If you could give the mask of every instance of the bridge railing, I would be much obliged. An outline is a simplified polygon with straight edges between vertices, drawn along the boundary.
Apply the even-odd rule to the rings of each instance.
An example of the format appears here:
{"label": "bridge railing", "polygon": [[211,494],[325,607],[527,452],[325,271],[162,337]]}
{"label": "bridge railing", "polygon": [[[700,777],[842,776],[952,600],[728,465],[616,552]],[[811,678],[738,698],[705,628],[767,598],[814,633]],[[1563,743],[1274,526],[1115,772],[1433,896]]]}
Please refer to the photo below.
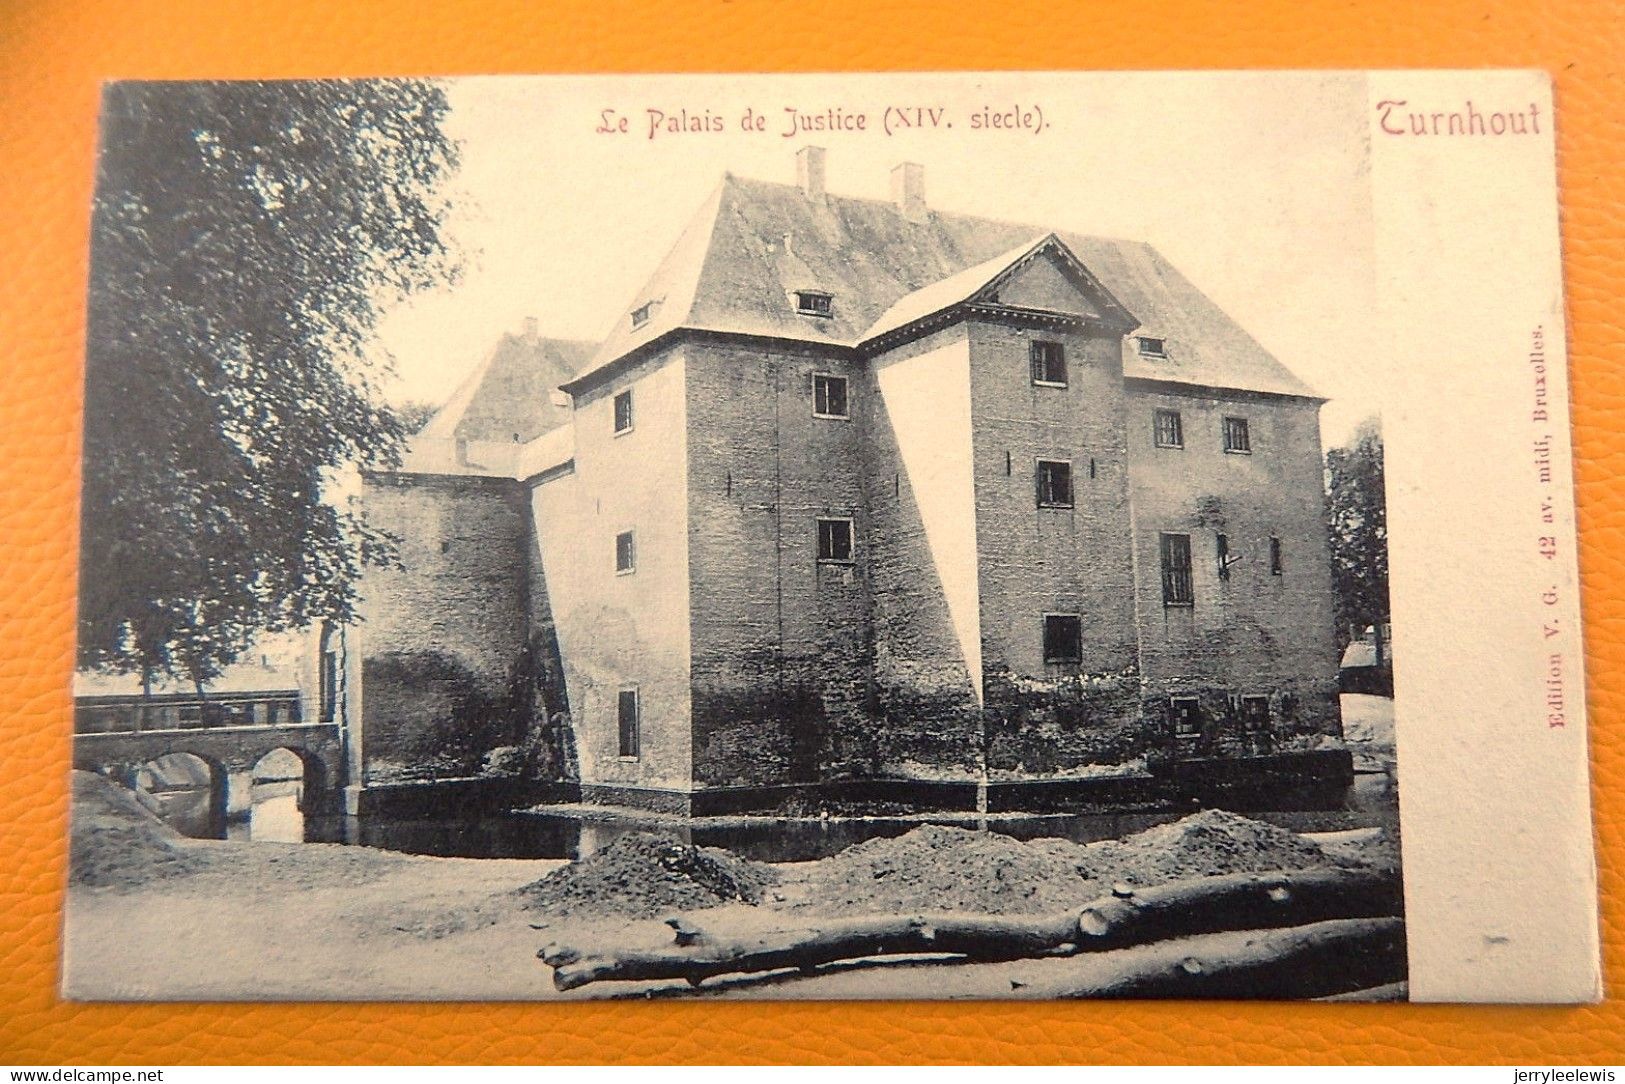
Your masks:
{"label": "bridge railing", "polygon": [[149,732],[150,731],[198,729],[203,730],[231,727],[296,725],[302,722],[300,695],[296,689],[263,692],[210,694],[201,698],[194,695],[170,694],[147,697],[120,695],[77,697],[75,704],[75,735]]}

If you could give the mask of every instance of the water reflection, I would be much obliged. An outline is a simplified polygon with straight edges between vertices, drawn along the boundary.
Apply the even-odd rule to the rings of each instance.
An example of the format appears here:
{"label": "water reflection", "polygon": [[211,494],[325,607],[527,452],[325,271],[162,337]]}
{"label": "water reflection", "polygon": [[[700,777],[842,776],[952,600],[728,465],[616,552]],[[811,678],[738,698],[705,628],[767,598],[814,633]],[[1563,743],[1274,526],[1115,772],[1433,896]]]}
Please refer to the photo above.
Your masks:
{"label": "water reflection", "polygon": [[[924,823],[982,827],[1021,839],[1060,837],[1083,843],[1118,837],[1181,818],[1189,810],[996,817],[981,821],[961,816],[905,818],[775,820],[756,818],[688,822],[616,816],[595,811],[547,812],[485,812],[451,811],[425,817],[353,817],[308,815],[300,810],[300,783],[285,780],[254,784],[252,809],[227,824],[226,839],[287,842],[337,842],[417,854],[451,857],[576,859],[599,850],[629,831],[655,832],[694,845],[721,847],[755,860],[775,862],[808,861],[828,856],[864,840],[901,835]],[[1247,812],[1250,817],[1300,832],[1329,832],[1381,825],[1398,829],[1393,774],[1380,772],[1359,774],[1344,809]],[[209,830],[208,791],[199,789],[157,793],[161,816],[184,834],[205,837]]]}

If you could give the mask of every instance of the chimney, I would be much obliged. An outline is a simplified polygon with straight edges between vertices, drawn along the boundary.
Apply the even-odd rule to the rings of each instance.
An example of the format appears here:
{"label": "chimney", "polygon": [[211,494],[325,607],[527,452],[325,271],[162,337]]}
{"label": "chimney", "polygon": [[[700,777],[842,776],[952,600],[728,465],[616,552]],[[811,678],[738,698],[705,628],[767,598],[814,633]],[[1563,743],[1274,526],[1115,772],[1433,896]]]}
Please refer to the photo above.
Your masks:
{"label": "chimney", "polygon": [[916,163],[905,162],[895,166],[891,174],[891,192],[893,201],[901,215],[910,222],[925,222],[928,213],[924,193],[924,167]]}
{"label": "chimney", "polygon": [[824,148],[810,145],[799,150],[796,159],[798,184],[807,200],[820,201],[825,198],[825,164],[826,152]]}
{"label": "chimney", "polygon": [[539,338],[539,325],[536,317],[530,316],[524,318],[523,325],[523,335],[526,341],[533,343]]}

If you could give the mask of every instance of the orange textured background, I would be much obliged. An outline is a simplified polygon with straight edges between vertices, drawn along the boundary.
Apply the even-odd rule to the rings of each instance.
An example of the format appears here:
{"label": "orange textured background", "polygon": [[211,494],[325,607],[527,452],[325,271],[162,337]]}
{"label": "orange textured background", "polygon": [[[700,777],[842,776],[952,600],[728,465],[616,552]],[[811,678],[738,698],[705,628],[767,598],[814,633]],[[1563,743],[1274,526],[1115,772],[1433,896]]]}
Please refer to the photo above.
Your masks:
{"label": "orange textured background", "polygon": [[507,72],[907,69],[1541,67],[1556,77],[1594,760],[1606,961],[1611,990],[1625,990],[1625,740],[1618,723],[1625,692],[1625,558],[1615,541],[1624,522],[1625,400],[1625,178],[1619,65],[1625,54],[1625,10],[1616,2],[1381,2],[1253,0],[1249,4],[1016,1],[983,4],[830,0],[604,0],[566,5],[509,0],[454,3],[188,0],[3,0],[0,4],[0,437],[0,712],[0,1063],[151,1063],[743,1061],[1502,1062],[1574,1064],[1625,1061],[1625,1004],[1570,1009],[1200,1004],[847,1004],[295,1005],[71,1005],[54,997],[64,865],[86,243],[98,81],[114,77],[272,77]]}

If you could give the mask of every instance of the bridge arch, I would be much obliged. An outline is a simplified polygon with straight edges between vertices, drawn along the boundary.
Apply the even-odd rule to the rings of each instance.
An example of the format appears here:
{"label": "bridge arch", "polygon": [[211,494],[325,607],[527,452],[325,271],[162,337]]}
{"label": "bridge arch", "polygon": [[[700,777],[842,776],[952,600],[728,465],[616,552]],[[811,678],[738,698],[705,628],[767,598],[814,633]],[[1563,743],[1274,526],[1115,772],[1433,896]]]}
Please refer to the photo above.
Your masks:
{"label": "bridge arch", "polygon": [[[189,754],[210,765],[227,796],[220,803],[221,810],[245,809],[249,781],[256,765],[269,753],[283,748],[299,759],[303,769],[301,811],[320,813],[333,812],[341,807],[344,763],[343,735],[335,724],[306,724],[294,722],[268,725],[225,725],[178,728],[101,730],[76,733],[74,740],[74,766],[102,773],[135,788],[134,769],[170,754]],[[239,781],[236,788],[229,787],[233,776]]]}
{"label": "bridge arch", "polygon": [[225,839],[228,813],[229,768],[217,759],[185,749],[173,749],[127,766],[125,783],[136,795],[141,804],[186,834],[200,838]]}

